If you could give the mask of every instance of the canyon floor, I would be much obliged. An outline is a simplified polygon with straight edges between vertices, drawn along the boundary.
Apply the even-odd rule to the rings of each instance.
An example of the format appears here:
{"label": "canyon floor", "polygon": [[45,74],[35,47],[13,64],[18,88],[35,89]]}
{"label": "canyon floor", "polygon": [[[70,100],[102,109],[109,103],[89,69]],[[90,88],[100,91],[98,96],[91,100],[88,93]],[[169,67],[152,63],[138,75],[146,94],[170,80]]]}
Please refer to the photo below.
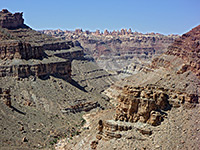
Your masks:
{"label": "canyon floor", "polygon": [[[111,109],[97,112],[91,113],[85,115],[86,120],[86,124],[83,128],[83,133],[70,139],[70,138],[63,139],[58,142],[55,147],[57,150],[62,149],[62,150],[69,149],[91,149],[91,143],[94,141],[98,141],[96,149],[103,150],[103,149],[108,150],[118,150],[122,149],[125,150],[129,149],[140,150],[152,150],[156,149],[161,150],[177,150],[181,149],[188,150],[198,150],[200,146],[199,140],[200,138],[200,121],[199,116],[200,110],[200,106],[196,104],[196,107],[187,109],[184,105],[178,108],[173,108],[170,110],[165,112],[167,115],[163,122],[158,126],[154,127],[147,124],[137,123],[130,123],[134,128],[130,130],[126,131],[116,131],[123,136],[120,138],[114,138],[104,137],[100,140],[95,139],[98,134],[98,128],[97,130],[99,120],[112,120],[115,113],[115,109]],[[146,134],[142,134],[138,128],[142,128],[143,129],[147,128],[153,131],[151,135]],[[122,124],[127,124],[127,122],[122,122]]]}

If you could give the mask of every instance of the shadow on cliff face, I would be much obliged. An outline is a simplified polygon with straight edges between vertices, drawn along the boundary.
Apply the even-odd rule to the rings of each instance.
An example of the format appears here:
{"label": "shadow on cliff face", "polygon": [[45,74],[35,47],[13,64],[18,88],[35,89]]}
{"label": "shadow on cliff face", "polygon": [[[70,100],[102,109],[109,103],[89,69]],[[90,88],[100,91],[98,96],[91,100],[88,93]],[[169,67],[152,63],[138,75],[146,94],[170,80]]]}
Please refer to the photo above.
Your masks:
{"label": "shadow on cliff face", "polygon": [[85,88],[78,84],[79,83],[74,80],[72,78],[71,81],[68,82],[70,83],[74,86],[81,90],[82,91],[87,92],[85,89]]}
{"label": "shadow on cliff face", "polygon": [[[87,92],[84,87],[83,87],[70,77],[67,77],[63,75],[59,74],[51,74],[52,77],[53,75],[53,77],[61,79],[71,84],[80,90],[84,92]],[[40,76],[38,77],[42,80],[46,80],[50,79],[50,75],[43,75],[45,76]]]}
{"label": "shadow on cliff face", "polygon": [[31,28],[25,24],[23,24],[16,27],[10,27],[7,29],[11,30],[24,29],[33,29]]}

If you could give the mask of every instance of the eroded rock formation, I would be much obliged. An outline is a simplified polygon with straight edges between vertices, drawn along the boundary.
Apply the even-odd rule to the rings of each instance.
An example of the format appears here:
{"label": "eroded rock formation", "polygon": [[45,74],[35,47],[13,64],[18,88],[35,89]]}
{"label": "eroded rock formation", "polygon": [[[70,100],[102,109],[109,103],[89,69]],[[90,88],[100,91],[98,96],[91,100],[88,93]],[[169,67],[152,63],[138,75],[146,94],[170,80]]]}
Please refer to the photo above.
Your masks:
{"label": "eroded rock formation", "polygon": [[120,81],[107,90],[107,94],[112,98],[116,99],[116,115],[114,119],[118,121],[135,122],[139,122],[148,123],[154,126],[159,125],[164,118],[163,114],[166,110],[170,110],[171,107],[178,107],[191,108],[199,103],[199,96],[200,92],[199,87],[200,84],[198,72],[199,72],[198,63],[198,44],[198,40],[200,36],[199,31],[200,25],[176,40],[172,46],[169,46],[168,51],[159,57],[154,59],[151,66],[151,69],[145,73],[139,73],[133,76],[124,79]]}
{"label": "eroded rock formation", "polygon": [[[159,55],[166,51],[167,47],[179,36],[173,35],[166,36],[161,34],[149,33],[145,34],[134,32],[130,29],[127,32],[127,29],[121,29],[121,31],[114,31],[110,32],[106,30],[102,33],[98,30],[95,32],[88,32],[80,30],[72,31],[49,30],[41,31],[40,32],[56,37],[60,37],[66,40],[73,40],[71,41],[78,40],[83,47],[86,54],[91,57],[92,56],[99,66],[104,69],[114,72],[117,74],[123,74],[130,75],[142,70],[154,57]],[[136,68],[140,68],[142,69],[135,69],[132,67],[127,67],[132,63],[136,64]]]}
{"label": "eroded rock formation", "polygon": [[15,59],[13,58],[20,59],[27,59],[25,60],[32,59],[38,59],[44,57],[44,51],[42,47],[40,46],[35,46],[33,47],[28,43],[23,42],[19,41],[8,41],[6,42],[1,42],[0,45],[0,55],[1,59]]}
{"label": "eroded rock formation", "polygon": [[0,13],[1,24],[0,25],[1,31],[0,35],[1,39],[0,48],[0,77],[8,76],[25,78],[26,77],[33,76],[42,77],[52,75],[63,77],[66,79],[70,80],[71,76],[71,61],[74,59],[83,59],[83,51],[80,45],[76,40],[75,44],[71,41],[63,41],[59,39],[55,39],[41,34],[33,30],[27,26],[23,29],[23,22],[22,13],[18,13],[12,14],[6,10],[2,10]]}
{"label": "eroded rock formation", "polygon": [[7,65],[1,66],[0,67],[0,77],[4,77],[7,76],[23,78],[31,76],[42,77],[48,75],[56,75],[66,77],[66,79],[70,79],[71,71],[71,62],[69,61],[64,61],[62,62],[56,62],[44,63],[42,64],[38,62],[39,63],[33,64],[27,64],[11,65],[5,66]]}
{"label": "eroded rock formation", "polygon": [[167,51],[164,55],[163,57],[159,57],[153,60],[152,64],[152,68],[157,68],[161,66],[168,68],[174,64],[175,63],[175,59],[171,61],[169,61],[169,57],[173,57],[181,59],[183,62],[177,71],[177,74],[182,74],[189,70],[191,70],[199,79],[200,73],[200,63],[199,58],[200,58],[199,54],[200,48],[200,25],[199,25],[187,33],[182,35],[180,38],[176,39],[174,43],[170,46],[169,47]]}
{"label": "eroded rock formation", "polygon": [[171,90],[163,88],[161,88],[151,85],[144,87],[136,87],[126,86],[124,87],[122,92],[118,97],[118,104],[116,108],[116,115],[115,120],[126,121],[131,122],[135,122],[140,121],[138,122],[148,123],[152,125],[159,125],[163,119],[163,115],[161,113],[162,110],[167,110],[174,106],[176,107],[179,105],[186,103],[198,103],[198,96],[194,94],[189,94],[179,91]]}
{"label": "eroded rock formation", "polygon": [[2,99],[6,106],[7,105],[9,107],[11,107],[11,100],[10,89],[4,89],[0,88],[0,95],[1,101]]}
{"label": "eroded rock formation", "polygon": [[23,13],[13,13],[15,14],[10,13],[7,9],[2,9],[4,10],[0,11],[0,26],[4,28],[16,28],[23,27],[24,25],[24,19],[22,17]]}
{"label": "eroded rock formation", "polygon": [[[80,43],[72,40],[67,41],[59,38],[55,38],[38,32],[25,25],[21,25],[15,18],[14,15],[3,9],[0,19],[2,19],[3,15],[7,15],[11,17],[11,22],[13,26],[9,25],[9,20],[5,21],[0,25],[0,95],[1,99],[0,106],[1,111],[0,116],[0,122],[1,126],[4,130],[1,132],[0,143],[0,147],[12,149],[13,147],[17,148],[40,149],[54,144],[57,139],[66,136],[71,137],[79,133],[78,128],[83,125],[84,120],[81,120],[81,116],[86,112],[92,110],[96,111],[108,107],[106,104],[107,97],[102,95],[99,93],[109,86],[115,79],[108,73],[102,69],[99,68],[95,63],[88,60],[84,57],[84,53]],[[9,91],[1,90],[1,89],[12,89]]]}

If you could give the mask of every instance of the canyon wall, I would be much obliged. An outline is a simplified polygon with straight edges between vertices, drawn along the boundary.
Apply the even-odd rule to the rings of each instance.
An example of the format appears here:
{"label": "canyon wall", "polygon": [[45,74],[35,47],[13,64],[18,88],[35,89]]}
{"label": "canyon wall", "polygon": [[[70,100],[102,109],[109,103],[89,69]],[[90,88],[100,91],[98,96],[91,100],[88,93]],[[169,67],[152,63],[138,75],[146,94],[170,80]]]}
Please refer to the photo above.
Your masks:
{"label": "canyon wall", "polygon": [[69,61],[66,61],[62,62],[52,62],[45,64],[30,64],[32,65],[24,64],[8,66],[0,66],[0,77],[10,76],[13,77],[25,78],[30,76],[34,76],[39,77],[50,75],[55,75],[65,77],[69,79],[71,74],[71,62]]}
{"label": "canyon wall", "polygon": [[104,70],[100,68],[93,62],[89,60],[85,56],[83,49],[78,41],[70,40],[64,40],[60,38],[55,38],[38,32],[23,24],[20,20],[22,13],[11,14],[6,10],[2,10],[0,13],[0,36],[0,107],[2,113],[0,113],[0,121],[1,127],[5,129],[1,134],[0,141],[0,147],[12,149],[20,148],[37,149],[51,147],[53,141],[57,138],[61,138],[65,136],[69,137],[83,125],[82,115],[87,112],[92,111],[96,111],[104,109],[108,107],[108,98],[100,93],[111,85],[116,80],[113,76]]}
{"label": "canyon wall", "polygon": [[[187,33],[183,34],[180,38],[176,39],[174,43],[170,46],[169,46],[168,50],[165,54],[169,56],[174,56],[179,58],[183,60],[184,62],[184,63],[181,67],[177,73],[182,74],[187,71],[190,70],[195,73],[195,75],[199,77],[200,79],[200,53],[199,55],[200,49],[200,25],[198,26]],[[158,58],[153,61],[152,66],[154,68],[159,67],[162,63],[169,64],[173,62],[169,62],[161,57],[162,58]],[[165,65],[163,66],[167,67],[167,65]]]}
{"label": "canyon wall", "polygon": [[6,42],[1,42],[0,45],[0,55],[1,59],[15,59],[13,58],[20,59],[38,59],[43,57],[44,55],[44,51],[42,47],[36,46],[32,46],[28,43],[17,41],[8,41]]}
{"label": "canyon wall", "polygon": [[39,31],[41,32],[54,37],[61,38],[65,40],[79,41],[84,49],[84,53],[89,57],[93,58],[101,68],[105,69],[112,72],[123,75],[123,74],[130,75],[135,73],[146,68],[151,61],[154,57],[158,56],[166,51],[168,46],[179,36],[177,35],[170,35],[166,36],[161,34],[155,33],[148,33],[144,34],[136,32],[134,32],[130,29],[123,29],[120,31],[114,31],[110,32],[106,29],[103,34],[98,30],[95,32],[88,31],[84,31],[80,29],[76,29],[75,31],[50,30]]}
{"label": "canyon wall", "polygon": [[[84,54],[80,44],[77,48],[78,43],[70,41],[64,41],[60,39],[56,39],[49,36],[44,35],[33,30],[24,24],[24,20],[22,17],[22,13],[18,13],[12,14],[8,10],[4,9],[0,13],[0,33],[1,37],[0,48],[0,77],[7,77],[5,76],[14,77],[25,78],[31,76],[42,77],[52,75],[58,76],[70,80],[71,76],[71,61],[74,59],[83,59]],[[26,28],[23,27],[26,26]]]}
{"label": "canyon wall", "polygon": [[162,119],[162,111],[169,110],[173,107],[180,107],[191,108],[199,103],[200,86],[199,73],[199,54],[198,56],[200,37],[200,25],[193,29],[179,38],[170,46],[169,46],[167,51],[160,56],[154,59],[150,66],[149,71],[145,72],[141,72],[117,82],[104,92],[111,98],[113,98],[116,105],[116,120],[134,122],[144,122],[149,123],[152,125],[157,125],[161,123]]}

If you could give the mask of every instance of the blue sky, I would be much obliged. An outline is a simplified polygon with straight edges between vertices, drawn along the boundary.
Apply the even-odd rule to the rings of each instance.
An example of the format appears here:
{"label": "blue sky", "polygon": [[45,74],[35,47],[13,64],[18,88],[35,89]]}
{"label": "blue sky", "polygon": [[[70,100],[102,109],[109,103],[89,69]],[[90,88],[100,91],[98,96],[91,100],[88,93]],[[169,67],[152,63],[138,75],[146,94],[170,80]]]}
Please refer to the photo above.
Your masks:
{"label": "blue sky", "polygon": [[192,28],[200,24],[200,0],[0,0],[0,9],[6,8],[13,13],[19,11],[24,12],[25,23],[37,30],[42,29],[57,29],[70,30],[77,28],[81,28],[84,30],[94,30],[99,29],[103,31],[104,29],[113,30],[118,30],[122,28],[131,28],[135,31],[146,33],[147,32],[156,32],[166,34],[182,34],[188,31]]}

